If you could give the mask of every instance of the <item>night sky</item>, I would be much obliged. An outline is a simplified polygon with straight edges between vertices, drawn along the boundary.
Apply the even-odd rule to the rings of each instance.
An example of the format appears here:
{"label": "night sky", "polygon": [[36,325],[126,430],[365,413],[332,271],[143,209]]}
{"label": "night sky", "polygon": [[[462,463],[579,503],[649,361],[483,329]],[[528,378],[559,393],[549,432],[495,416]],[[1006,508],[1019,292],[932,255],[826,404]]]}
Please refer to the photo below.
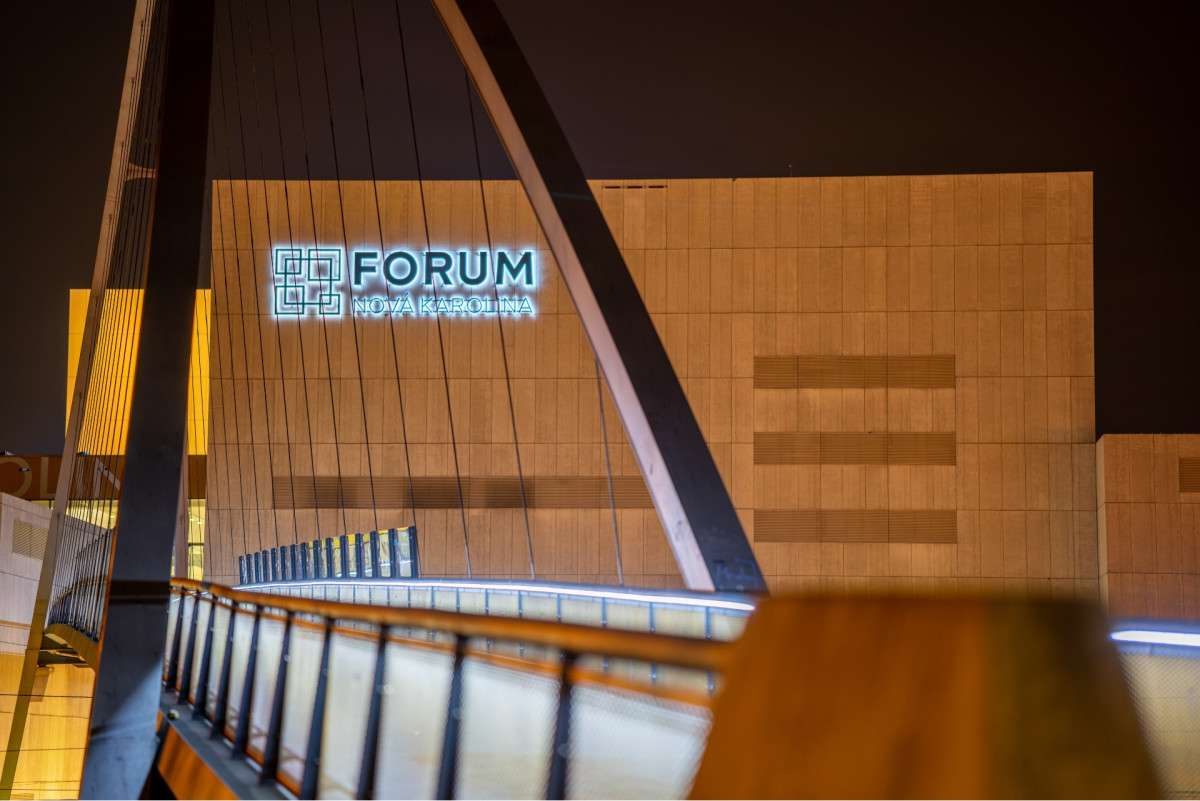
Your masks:
{"label": "night sky", "polygon": [[[1016,172],[1094,170],[1097,432],[1200,432],[1200,264],[1191,238],[1200,207],[1194,33],[1189,4],[763,2],[498,0],[590,178],[677,178]],[[0,51],[0,229],[3,235],[0,331],[0,448],[20,453],[62,452],[68,289],[90,285],[132,13],[132,0],[6,3],[0,13],[6,44]],[[372,151],[368,151],[349,3],[323,0],[319,24],[313,0],[217,0],[225,106],[215,100],[216,157],[219,174],[302,178],[412,178],[414,165],[393,0],[356,0]],[[473,178],[475,167],[463,72],[430,6],[423,0],[400,0],[424,178]],[[482,142],[486,177],[511,176],[494,135],[486,130]],[[276,57],[278,95],[268,86],[267,21]],[[260,115],[269,147],[261,151],[251,121]],[[296,131],[304,114],[309,161]],[[278,124],[288,133],[280,153]],[[244,162],[239,131],[247,130]]]}

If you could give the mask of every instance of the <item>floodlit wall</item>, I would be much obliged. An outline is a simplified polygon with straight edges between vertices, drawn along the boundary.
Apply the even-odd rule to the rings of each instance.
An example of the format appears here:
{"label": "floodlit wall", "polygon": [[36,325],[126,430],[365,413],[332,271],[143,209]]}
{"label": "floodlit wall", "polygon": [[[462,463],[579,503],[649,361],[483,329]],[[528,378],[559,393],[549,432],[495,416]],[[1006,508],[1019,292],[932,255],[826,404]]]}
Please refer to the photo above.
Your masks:
{"label": "floodlit wall", "polygon": [[1200,434],[1115,435],[1106,433],[1097,444],[1099,484],[1099,546],[1101,589],[1112,615],[1119,617],[1145,617],[1200,620]]}
{"label": "floodlit wall", "polygon": [[[1099,597],[1094,406],[1091,174],[1048,174],[593,182],[592,186],[654,320],[772,589],[1049,593],[1067,597]],[[207,578],[232,581],[237,553],[318,537],[411,524],[415,497],[424,575],[466,575],[463,516],[475,577],[529,577],[529,566],[507,391],[511,385],[537,578],[610,583],[616,570],[593,356],[520,185],[488,182],[469,182],[403,182],[221,182],[214,191],[212,393]],[[393,302],[406,290],[416,312],[373,309],[366,299],[390,252],[457,254],[534,251],[535,285],[525,292],[535,313],[501,316],[511,381],[506,383],[496,314],[459,314],[421,314],[421,282],[396,287]],[[681,580],[610,400],[604,399],[626,582],[675,587]],[[295,269],[273,249],[333,248],[342,266],[337,282],[316,266],[305,297],[296,293]],[[474,291],[460,285],[444,289],[445,300]],[[451,446],[448,393],[457,449]]]}

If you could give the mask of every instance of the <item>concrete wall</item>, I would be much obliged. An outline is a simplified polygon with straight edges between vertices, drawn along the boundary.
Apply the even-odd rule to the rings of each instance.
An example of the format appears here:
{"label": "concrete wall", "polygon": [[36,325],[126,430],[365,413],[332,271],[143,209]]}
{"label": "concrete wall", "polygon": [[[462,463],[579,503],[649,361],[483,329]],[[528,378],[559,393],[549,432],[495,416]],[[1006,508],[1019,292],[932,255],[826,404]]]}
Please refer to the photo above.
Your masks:
{"label": "concrete wall", "polygon": [[23,655],[27,645],[28,629],[32,615],[51,514],[49,509],[8,495],[0,494],[0,652]]}

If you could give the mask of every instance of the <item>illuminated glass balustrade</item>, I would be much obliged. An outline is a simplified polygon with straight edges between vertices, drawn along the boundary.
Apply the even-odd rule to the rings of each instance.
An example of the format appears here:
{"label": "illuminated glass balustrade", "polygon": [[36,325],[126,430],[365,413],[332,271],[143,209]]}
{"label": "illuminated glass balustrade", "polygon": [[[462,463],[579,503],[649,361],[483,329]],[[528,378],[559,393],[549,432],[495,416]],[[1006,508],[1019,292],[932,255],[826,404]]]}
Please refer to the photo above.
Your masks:
{"label": "illuminated glass balustrade", "polygon": [[731,645],[718,641],[607,630],[563,623],[455,613],[434,609],[354,606],[310,598],[269,596],[179,581],[172,602],[163,679],[217,731],[287,789],[304,797],[685,797],[702,753],[710,722],[710,705]]}

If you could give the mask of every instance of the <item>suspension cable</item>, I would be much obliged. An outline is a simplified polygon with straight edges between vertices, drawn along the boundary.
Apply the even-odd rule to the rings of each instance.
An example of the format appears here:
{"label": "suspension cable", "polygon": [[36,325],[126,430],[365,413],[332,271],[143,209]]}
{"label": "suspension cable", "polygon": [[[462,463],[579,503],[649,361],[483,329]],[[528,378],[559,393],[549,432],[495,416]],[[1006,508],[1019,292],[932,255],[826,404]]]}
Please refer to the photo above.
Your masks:
{"label": "suspension cable", "polygon": [[[522,506],[531,579],[536,580],[526,489],[523,474],[516,421],[511,378],[502,318],[499,312],[498,281],[492,281],[492,287],[497,309],[496,319],[499,336],[506,390]],[[475,119],[471,80],[468,72],[464,68],[463,72],[472,138],[478,184],[479,188],[485,233],[489,252],[494,253],[483,180],[478,132]]]}
{"label": "suspension cable", "polygon": [[[270,405],[268,398],[262,309],[256,265],[252,262],[256,251],[250,192],[250,184],[245,129],[240,108],[241,88],[239,63],[232,11],[232,0],[227,0],[226,7],[230,30],[230,49],[233,61],[234,83],[238,128],[242,135],[240,139],[248,224],[248,238],[251,254],[251,272],[254,297],[254,314],[257,323],[260,373],[262,382],[264,414],[269,468],[272,482],[275,476]],[[261,117],[255,84],[252,89],[255,101],[257,134],[260,147],[260,164],[264,177],[263,200],[267,231],[270,237],[270,205],[265,183],[265,155],[262,145]],[[288,474],[292,474],[290,430],[287,423],[286,398],[284,398],[285,445]],[[277,548],[281,545],[279,534],[279,515],[273,509],[272,514]],[[240,288],[243,284],[240,256],[236,258],[240,302],[242,294]],[[244,358],[247,376],[248,400],[252,399],[249,375],[249,353]],[[247,12],[246,19],[246,32],[253,48],[253,36]],[[293,540],[299,535],[293,502]],[[245,343],[245,321],[244,302],[238,304],[242,311],[243,340]],[[235,210],[233,218],[235,244],[238,239]],[[251,69],[254,69],[253,52],[251,48]],[[256,480],[256,507],[261,503],[257,498],[258,493]],[[230,181],[231,201],[233,200],[232,181]],[[227,136],[226,143],[228,149],[229,141]]]}
{"label": "suspension cable", "polygon": [[[326,94],[333,160],[335,185],[337,194],[339,217],[342,234],[343,252],[348,254],[349,248],[345,217],[344,199],[342,195],[341,176],[332,106],[332,95],[329,82],[328,59],[325,43],[325,36],[319,0],[313,0],[316,10],[318,35]],[[359,382],[359,395],[374,527],[375,532],[379,530],[379,524],[372,459],[368,416],[366,408],[364,378],[362,368],[362,356],[356,319],[352,307],[349,314],[354,345],[356,366]],[[350,3],[353,15],[354,2]]]}
{"label": "suspension cable", "polygon": [[[253,33],[248,0],[242,4],[249,45],[249,60],[251,71],[251,88],[255,104],[256,129],[260,160],[266,228],[269,236],[272,231],[270,201],[267,185],[262,117],[258,94],[258,86]],[[299,526],[295,500],[294,475],[295,469],[292,456],[292,444],[285,377],[282,338],[276,333],[275,338],[280,368],[280,396],[282,405],[288,475],[293,527],[293,539],[299,541]],[[264,383],[264,404],[270,406],[266,402],[266,379],[265,366],[266,358],[262,343],[264,338],[262,320],[263,312],[256,271],[255,273],[255,307],[258,318],[260,353]],[[245,140],[243,136],[242,147],[247,199],[249,206],[249,174],[246,159]],[[227,5],[232,30],[232,1],[228,0]],[[236,68],[236,42],[234,42],[235,74],[241,74]],[[251,224],[251,251],[254,251],[253,228]],[[285,205],[286,201],[286,169],[282,169],[284,175]],[[284,156],[281,146],[280,155],[282,168]],[[272,486],[272,504],[274,508],[274,487]],[[273,258],[273,251],[269,251],[268,259]],[[272,466],[272,484],[275,478],[274,470]],[[268,432],[270,432],[270,421],[268,415]],[[269,10],[263,9],[269,16]]]}
{"label": "suspension cable", "polygon": [[[148,242],[150,208],[153,198],[150,181],[141,180],[135,190],[138,197],[123,242],[117,239],[112,253],[119,256],[115,273],[110,262],[105,279],[100,311],[101,326],[110,289],[128,287],[124,297],[113,303],[114,320],[110,324],[108,368],[112,377],[102,372],[100,378],[105,384],[90,435],[81,441],[98,452],[90,455],[76,442],[77,455],[91,460],[82,512],[83,519],[72,522],[73,535],[70,539],[70,585],[72,589],[72,617],[102,609],[108,571],[100,569],[111,564],[114,525],[111,520],[118,489],[115,476],[104,463],[103,457],[116,454],[127,433],[125,405],[127,390],[132,382],[135,356],[132,335],[140,321],[141,298],[136,289],[138,280],[144,281],[144,257]],[[152,122],[158,115],[147,113],[130,129],[131,134],[124,160],[124,173],[121,192],[123,198],[131,173],[130,156],[135,153],[134,140],[139,133],[145,162],[153,163],[153,148],[157,146],[157,136],[151,139]],[[148,44],[140,71],[144,80],[146,63],[165,47],[165,25],[159,25],[159,41]],[[137,105],[131,108],[131,119],[145,97],[153,109],[157,106],[162,81],[159,75],[150,92],[140,91]],[[102,465],[106,473],[107,486],[97,487]],[[102,509],[110,518],[106,527],[98,523]],[[80,496],[84,496],[84,484],[77,472]],[[78,621],[98,624],[99,616]],[[85,402],[91,393],[90,386],[85,389]],[[64,513],[70,512],[70,498]]]}
{"label": "suspension cable", "polygon": [[[370,182],[374,203],[381,250],[384,246],[381,209],[379,200],[373,144],[370,129],[361,46],[359,38],[355,3],[350,2],[351,19],[355,40],[355,47],[363,112],[364,126],[367,142],[367,152],[372,178]],[[389,318],[388,325],[392,348],[401,426],[401,431],[413,527],[417,527],[415,493],[414,488],[404,402],[401,384],[399,353],[397,345],[394,321]],[[389,309],[391,308],[391,296],[390,283],[385,281],[384,287]]]}
{"label": "suspension cable", "polygon": [[[333,383],[333,365],[330,355],[327,325],[324,315],[319,313],[327,367],[327,383],[330,394],[332,431],[338,482],[338,505],[341,511],[344,532],[349,533],[349,527],[345,505],[346,501],[343,476],[341,464],[342,458],[338,430],[336,404]],[[304,155],[309,212],[314,239],[319,235],[315,213],[308,142],[304,117],[303,93],[300,88],[300,66],[293,5],[292,0],[288,0],[289,20],[291,31],[292,54],[297,76],[297,97],[301,118],[302,148]],[[331,269],[329,281],[331,289],[333,280]]]}
{"label": "suspension cable", "polygon": [[[313,511],[316,539],[321,540],[320,512],[317,497],[317,482],[315,450],[315,439],[308,388],[307,371],[301,320],[299,314],[296,318],[296,332],[301,371],[301,383],[308,440],[314,502]],[[265,10],[265,26],[269,60],[271,64],[272,94],[274,98],[281,162],[283,162],[285,152],[281,109],[279,101],[279,88],[268,6]],[[292,226],[290,196],[285,170],[283,184],[285,215],[289,249],[295,249],[295,240]],[[293,510],[295,515],[295,475],[289,477]],[[293,28],[293,44],[294,40],[294,22],[291,16],[291,7],[289,1],[289,23]],[[281,377],[283,373],[282,348],[281,340],[278,336],[281,362]],[[304,148],[306,159],[305,165],[307,178],[307,144],[305,140]],[[300,95],[299,74],[297,69],[297,94]],[[311,205],[311,180],[307,184]],[[253,62],[253,39],[251,38],[251,57]],[[339,495],[341,490],[339,459]],[[303,129],[303,116],[301,107],[301,129]],[[257,82],[255,98],[257,104]],[[315,240],[316,232],[314,228],[313,235]]]}
{"label": "suspension cable", "polygon": [[613,476],[607,436],[606,416],[603,399],[603,391],[601,369],[598,359],[594,359],[595,366],[598,407],[606,472],[612,522],[614,546],[618,579],[620,585],[624,586],[622,563],[613,481]]}
{"label": "suspension cable", "polygon": [[[233,345],[233,310],[230,304],[233,297],[229,287],[228,249],[224,239],[224,213],[218,181],[217,186],[217,203],[219,215],[216,222],[221,253],[221,271],[226,303],[226,343],[229,356],[228,369],[236,438],[234,443],[239,471],[238,492],[245,550],[249,552],[246,530],[246,504],[243,476],[243,454],[240,419],[237,409],[238,401],[236,367]],[[236,200],[234,196],[232,177],[232,151],[229,134],[231,122],[227,111],[221,40],[220,35],[214,35],[217,51],[218,76],[223,137],[226,150],[228,174],[226,178],[230,202],[229,214],[233,230],[235,269],[238,258],[237,245]],[[248,367],[245,363],[248,350],[244,320],[239,316],[242,331],[243,361],[246,371],[246,391],[251,443],[254,439],[254,427]],[[251,446],[251,480],[255,497],[255,509],[258,501],[257,471]],[[256,551],[263,550],[261,527],[255,513]],[[215,125],[210,122],[210,136],[216,145]],[[223,391],[222,412],[228,420],[228,414]],[[227,489],[228,500],[232,499],[228,484]]]}
{"label": "suspension cable", "polygon": [[[453,418],[453,410],[449,385],[441,317],[438,307],[438,294],[436,282],[431,282],[434,298],[435,317],[447,407],[449,428],[459,502],[468,579],[472,575],[465,505]],[[426,250],[430,248],[428,213],[421,167],[417,134],[407,58],[398,0],[396,0],[395,7],[401,59],[405,84],[405,89],[421,205],[422,217]]]}

